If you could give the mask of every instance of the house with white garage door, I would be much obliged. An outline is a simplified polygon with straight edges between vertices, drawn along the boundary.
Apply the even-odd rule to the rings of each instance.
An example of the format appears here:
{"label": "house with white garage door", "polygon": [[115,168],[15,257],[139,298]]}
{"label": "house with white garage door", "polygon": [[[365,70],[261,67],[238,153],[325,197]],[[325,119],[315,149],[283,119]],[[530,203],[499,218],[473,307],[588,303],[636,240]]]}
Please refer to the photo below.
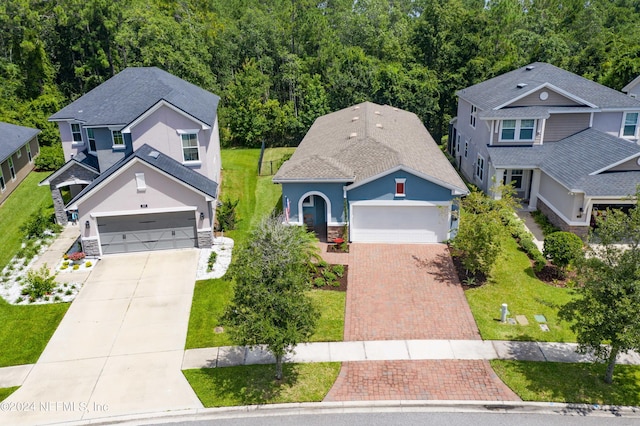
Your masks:
{"label": "house with white garage door", "polygon": [[116,253],[194,247],[208,247],[212,246],[216,201],[221,167],[217,112],[218,96],[154,67],[126,69],[84,95],[50,117],[59,127],[66,164],[40,183],[51,188],[57,222],[64,225],[71,220],[79,225],[84,252],[91,256]]}
{"label": "house with white garage door", "polygon": [[321,239],[332,241],[338,238],[347,238],[353,242],[436,243],[452,238],[459,222],[454,199],[468,193],[465,184],[446,158],[420,120],[415,114],[392,107],[366,102],[317,118],[290,159],[285,162],[272,180],[282,185],[283,203],[287,222],[314,230]]}

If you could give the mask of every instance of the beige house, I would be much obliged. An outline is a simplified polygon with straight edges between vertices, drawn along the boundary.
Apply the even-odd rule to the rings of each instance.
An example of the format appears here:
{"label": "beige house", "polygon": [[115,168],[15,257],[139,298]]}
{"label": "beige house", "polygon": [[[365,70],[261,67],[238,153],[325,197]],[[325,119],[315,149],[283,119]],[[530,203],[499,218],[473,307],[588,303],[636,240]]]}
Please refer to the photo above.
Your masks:
{"label": "beige house", "polygon": [[465,177],[484,191],[497,197],[496,184],[511,183],[526,206],[531,210],[540,209],[557,226],[584,236],[588,231],[594,216],[607,207],[624,207],[636,202],[631,198],[640,182],[640,99],[627,95],[546,63],[534,63],[458,91],[458,113],[451,123],[448,151],[455,159],[456,165]]}

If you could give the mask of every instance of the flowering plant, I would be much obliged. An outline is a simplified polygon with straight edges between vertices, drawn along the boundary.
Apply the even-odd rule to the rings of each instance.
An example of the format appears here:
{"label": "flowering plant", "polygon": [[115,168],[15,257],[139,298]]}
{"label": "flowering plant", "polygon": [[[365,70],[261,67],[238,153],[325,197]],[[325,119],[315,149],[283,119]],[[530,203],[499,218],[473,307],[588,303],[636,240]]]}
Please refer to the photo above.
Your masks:
{"label": "flowering plant", "polygon": [[78,261],[84,259],[86,256],[84,252],[75,252],[73,253],[72,253],[68,256],[69,260],[74,261]]}

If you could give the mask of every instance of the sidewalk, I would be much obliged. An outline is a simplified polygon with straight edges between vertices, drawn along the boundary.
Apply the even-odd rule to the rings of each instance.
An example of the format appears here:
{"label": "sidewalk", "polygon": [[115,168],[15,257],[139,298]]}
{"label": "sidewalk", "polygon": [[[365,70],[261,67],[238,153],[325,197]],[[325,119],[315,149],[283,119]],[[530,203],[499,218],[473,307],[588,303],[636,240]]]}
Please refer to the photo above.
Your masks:
{"label": "sidewalk", "polygon": [[31,268],[32,270],[36,270],[40,268],[45,264],[53,271],[57,265],[62,259],[63,255],[69,250],[80,235],[80,230],[78,225],[73,225],[69,224],[63,228],[63,231],[57,236],[53,242],[39,258],[34,263]]}
{"label": "sidewalk", "polygon": [[[286,362],[304,363],[323,362],[342,362],[400,360],[490,360],[494,359],[575,363],[580,362],[594,362],[594,356],[576,353],[577,344],[572,343],[502,341],[460,340],[388,340],[378,341],[323,342],[302,344],[296,347],[295,353],[287,358]],[[273,356],[265,350],[258,348],[252,350],[245,347],[217,347],[185,350],[182,369],[192,369],[275,363]],[[640,355],[632,352],[618,357],[619,363],[640,365]]]}
{"label": "sidewalk", "polygon": [[532,216],[530,211],[526,209],[518,209],[516,212],[517,216],[523,221],[525,227],[533,236],[533,241],[541,252],[543,251],[544,243],[544,235],[540,227],[534,220]]}

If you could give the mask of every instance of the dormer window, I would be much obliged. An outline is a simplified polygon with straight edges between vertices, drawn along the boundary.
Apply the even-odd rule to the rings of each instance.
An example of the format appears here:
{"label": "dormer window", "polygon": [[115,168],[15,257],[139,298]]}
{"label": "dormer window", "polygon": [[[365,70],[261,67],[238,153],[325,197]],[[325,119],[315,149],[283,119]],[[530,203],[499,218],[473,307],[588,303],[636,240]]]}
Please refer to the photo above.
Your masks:
{"label": "dormer window", "polygon": [[81,128],[80,124],[76,123],[71,123],[71,130],[73,143],[79,144],[83,143]]}
{"label": "dormer window", "polygon": [[398,197],[405,197],[406,195],[405,191],[406,189],[406,178],[396,178],[395,181],[395,196]]}
{"label": "dormer window", "polygon": [[521,120],[504,120],[501,122],[500,141],[534,141],[535,119],[523,119]]}
{"label": "dormer window", "polygon": [[473,105],[471,106],[470,121],[470,126],[474,128],[476,127],[477,111],[477,107]]}
{"label": "dormer window", "polygon": [[639,120],[640,113],[636,112],[630,113],[632,112],[627,112],[624,116],[622,132],[622,137],[627,138],[637,138],[638,134]]}
{"label": "dormer window", "polygon": [[113,130],[112,132],[112,136],[113,148],[124,148],[125,146],[124,140],[122,132],[117,130]]}

